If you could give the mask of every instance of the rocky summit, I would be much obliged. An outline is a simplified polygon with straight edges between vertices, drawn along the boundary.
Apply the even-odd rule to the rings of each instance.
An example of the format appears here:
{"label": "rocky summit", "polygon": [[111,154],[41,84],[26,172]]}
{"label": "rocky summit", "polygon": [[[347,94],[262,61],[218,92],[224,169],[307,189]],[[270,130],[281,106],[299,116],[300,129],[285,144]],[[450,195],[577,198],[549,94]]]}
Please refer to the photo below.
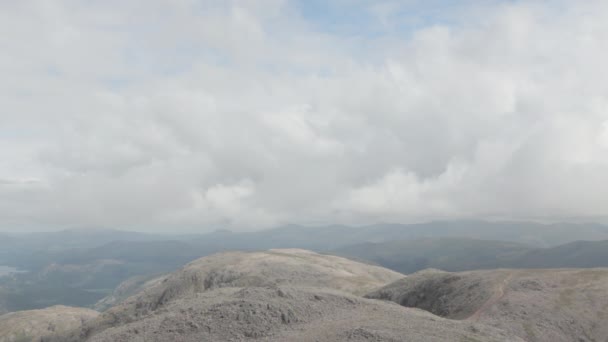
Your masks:
{"label": "rocky summit", "polygon": [[608,269],[580,269],[520,270],[502,269],[451,273],[434,270],[418,272],[384,287],[367,295],[368,298],[389,300],[407,307],[419,308],[446,318],[470,322],[481,323],[498,328],[531,342],[605,341],[608,336],[608,326],[604,323],[608,317]]}
{"label": "rocky summit", "polygon": [[88,321],[97,317],[100,313],[89,309],[60,306],[55,306],[44,309],[24,311],[10,313],[0,316],[0,342],[39,342],[45,336],[52,334],[60,334],[66,331],[77,328]]}
{"label": "rocky summit", "polygon": [[97,318],[68,333],[57,334],[48,341],[85,341],[90,342],[133,341],[275,341],[403,341],[404,336],[410,341],[444,341],[455,338],[459,341],[522,341],[505,332],[482,324],[451,320],[417,309],[407,308],[388,302],[362,298],[360,295],[404,277],[396,272],[334,256],[323,255],[304,250],[289,249],[250,253],[240,252],[222,253],[196,260],[173,273],[151,282],[122,303],[109,309]]}

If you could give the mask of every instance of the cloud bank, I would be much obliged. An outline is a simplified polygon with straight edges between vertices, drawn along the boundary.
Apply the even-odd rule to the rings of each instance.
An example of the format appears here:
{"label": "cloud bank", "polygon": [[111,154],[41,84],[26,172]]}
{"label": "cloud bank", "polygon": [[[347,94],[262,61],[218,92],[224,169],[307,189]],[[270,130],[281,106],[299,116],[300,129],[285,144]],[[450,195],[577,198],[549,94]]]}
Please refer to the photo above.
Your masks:
{"label": "cloud bank", "polygon": [[332,2],[330,6],[302,1],[69,1],[30,0],[0,3],[0,60],[0,230],[52,229],[73,226],[107,226],[144,230],[201,231],[220,227],[254,229],[287,223],[335,223],[404,222],[451,218],[568,219],[601,220],[607,218],[608,168],[608,8],[607,2],[497,1],[431,8],[423,2],[384,1]]}

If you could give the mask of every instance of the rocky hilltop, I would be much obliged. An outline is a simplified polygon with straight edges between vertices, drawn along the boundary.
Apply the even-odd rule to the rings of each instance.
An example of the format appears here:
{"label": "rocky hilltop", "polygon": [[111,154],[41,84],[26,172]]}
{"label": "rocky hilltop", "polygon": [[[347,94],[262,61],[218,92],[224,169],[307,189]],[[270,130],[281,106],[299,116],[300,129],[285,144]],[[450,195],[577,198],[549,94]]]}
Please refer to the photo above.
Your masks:
{"label": "rocky hilltop", "polygon": [[89,309],[60,306],[54,306],[45,309],[24,311],[10,313],[0,316],[0,342],[40,342],[42,337],[55,333],[62,333],[79,327],[84,323],[97,317],[100,313]]}
{"label": "rocky hilltop", "polygon": [[[502,331],[481,324],[444,319],[424,311],[402,307],[391,303],[361,298],[338,291],[319,288],[300,288],[288,286],[265,287],[219,288],[201,293],[191,294],[171,300],[158,309],[137,317],[132,317],[131,321],[112,324],[107,316],[87,327],[92,330],[82,329],[68,336],[62,336],[53,341],[122,342],[144,341],[148,342],[173,341],[187,342],[210,341],[371,341],[421,341],[523,341]],[[105,328],[97,329],[100,322]]]}
{"label": "rocky hilltop", "polygon": [[248,253],[241,252],[223,253],[199,259],[173,273],[151,282],[122,303],[109,309],[97,318],[70,332],[53,336],[48,341],[74,342],[145,341],[244,341],[248,340],[271,341],[403,341],[404,336],[410,341],[523,341],[506,332],[478,323],[449,320],[418,309],[406,308],[392,303],[359,297],[359,295],[404,277],[400,274],[380,267],[360,263],[339,257],[323,255],[303,250],[290,249]]}
{"label": "rocky hilltop", "polygon": [[299,249],[279,249],[262,252],[233,252],[221,253],[195,260],[173,273],[156,280],[141,288],[140,292],[129,299],[130,304],[136,303],[138,310],[153,309],[172,299],[186,294],[202,292],[223,287],[256,287],[282,285],[289,286],[330,288],[354,294],[362,295],[405,276],[401,274],[381,267],[356,262],[345,258],[321,254]]}
{"label": "rocky hilltop", "polygon": [[98,301],[93,307],[96,310],[102,312],[113,306],[118,305],[131,296],[140,292],[147,288],[152,288],[155,282],[166,280],[166,275],[144,275],[142,276],[137,276],[129,278],[118,285],[111,294]]}
{"label": "rocky hilltop", "polygon": [[423,309],[443,317],[468,322],[484,323],[523,338],[530,342],[605,341],[608,336],[608,327],[605,323],[608,318],[608,269],[563,269],[541,270],[501,270],[475,271],[454,273],[431,270],[419,272],[397,281],[367,295],[366,297],[393,301],[404,306]]}

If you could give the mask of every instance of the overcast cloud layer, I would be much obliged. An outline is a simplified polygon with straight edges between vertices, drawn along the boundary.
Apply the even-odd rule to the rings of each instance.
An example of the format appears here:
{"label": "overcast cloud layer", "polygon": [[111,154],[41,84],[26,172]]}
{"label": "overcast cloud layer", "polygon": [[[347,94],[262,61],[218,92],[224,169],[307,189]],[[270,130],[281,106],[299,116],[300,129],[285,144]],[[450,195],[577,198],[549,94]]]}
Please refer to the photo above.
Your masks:
{"label": "overcast cloud layer", "polygon": [[405,222],[449,218],[572,219],[603,220],[608,214],[608,1],[486,1],[484,7],[463,1],[459,6],[436,7],[445,2],[389,1],[335,1],[324,7],[321,2],[192,0],[68,1],[0,1],[0,230],[50,229],[77,226],[105,226],[145,230],[201,231],[216,228],[253,229],[287,223],[334,223]]}

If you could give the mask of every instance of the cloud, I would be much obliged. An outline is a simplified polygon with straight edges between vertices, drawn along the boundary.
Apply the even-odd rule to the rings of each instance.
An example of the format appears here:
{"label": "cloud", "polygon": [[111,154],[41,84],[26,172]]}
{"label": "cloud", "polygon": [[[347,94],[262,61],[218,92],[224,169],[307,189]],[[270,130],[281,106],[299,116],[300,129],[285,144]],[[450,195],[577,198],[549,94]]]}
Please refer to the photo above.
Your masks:
{"label": "cloud", "polygon": [[[364,223],[382,221],[407,222],[438,218],[585,219],[604,220],[608,178],[608,72],[602,66],[608,55],[603,43],[608,37],[608,5],[602,2],[489,2],[482,6],[473,2],[432,11],[420,3],[362,1],[353,21],[368,10],[365,21],[353,26],[343,18],[339,30],[328,26],[329,19],[295,1],[213,1],[51,2],[37,0],[0,4],[0,30],[13,33],[1,36],[0,81],[0,227],[4,230],[49,229],[70,226],[112,226],[132,229],[189,231],[219,228],[254,229],[286,223]],[[421,13],[416,19],[403,13]]]}

